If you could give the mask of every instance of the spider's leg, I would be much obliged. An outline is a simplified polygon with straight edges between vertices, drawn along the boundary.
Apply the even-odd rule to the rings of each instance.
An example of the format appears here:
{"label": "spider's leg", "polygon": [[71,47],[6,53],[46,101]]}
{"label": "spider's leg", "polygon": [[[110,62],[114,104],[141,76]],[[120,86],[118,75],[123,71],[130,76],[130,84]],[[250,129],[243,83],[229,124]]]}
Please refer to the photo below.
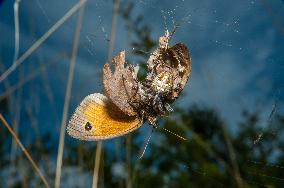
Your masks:
{"label": "spider's leg", "polygon": [[173,108],[171,107],[169,103],[165,103],[164,107],[165,107],[168,112],[173,112]]}
{"label": "spider's leg", "polygon": [[156,95],[154,98],[153,103],[154,109],[158,111],[159,114],[166,114],[165,110],[164,109],[163,103],[159,95]]}
{"label": "spider's leg", "polygon": [[156,122],[151,125],[155,128],[155,129],[159,127],[158,126],[156,123]]}

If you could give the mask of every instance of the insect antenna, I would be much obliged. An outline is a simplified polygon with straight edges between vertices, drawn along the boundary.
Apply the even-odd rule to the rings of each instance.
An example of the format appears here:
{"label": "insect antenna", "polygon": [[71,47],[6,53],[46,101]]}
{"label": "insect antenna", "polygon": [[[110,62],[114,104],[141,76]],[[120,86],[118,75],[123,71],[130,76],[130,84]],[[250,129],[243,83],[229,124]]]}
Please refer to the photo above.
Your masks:
{"label": "insect antenna", "polygon": [[179,138],[180,139],[186,141],[184,140],[188,140],[187,139],[171,131],[167,129],[162,127],[161,129],[162,129],[171,134]]}
{"label": "insect antenna", "polygon": [[143,151],[142,151],[140,156],[139,159],[142,159],[146,150],[147,147],[150,142],[151,137],[154,130],[154,126],[153,128],[152,126],[151,131],[146,143],[145,143]]}

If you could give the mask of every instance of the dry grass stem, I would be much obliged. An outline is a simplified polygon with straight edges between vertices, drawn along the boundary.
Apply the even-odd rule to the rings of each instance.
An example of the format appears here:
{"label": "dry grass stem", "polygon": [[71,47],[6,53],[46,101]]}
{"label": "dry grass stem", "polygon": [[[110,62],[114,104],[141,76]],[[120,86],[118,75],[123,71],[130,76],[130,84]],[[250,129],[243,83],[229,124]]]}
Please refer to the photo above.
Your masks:
{"label": "dry grass stem", "polygon": [[[7,79],[3,82],[4,85],[4,89],[6,89],[10,87],[10,83],[8,79]],[[4,72],[6,70],[5,66],[2,62],[0,58],[0,72]]]}
{"label": "dry grass stem", "polygon": [[[114,3],[113,7],[112,20],[111,37],[109,46],[108,51],[108,62],[111,59],[114,47],[116,34],[117,20],[118,15],[118,11],[120,4],[120,0],[115,0]],[[93,188],[97,188],[98,187],[98,183],[99,169],[102,150],[102,143],[103,142],[99,141],[96,150],[96,154],[94,171],[93,178]]]}
{"label": "dry grass stem", "polygon": [[114,47],[116,35],[117,21],[118,14],[119,12],[120,0],[115,0],[114,3],[112,18],[112,26],[110,42],[108,52],[108,63],[111,60]]}
{"label": "dry grass stem", "polygon": [[18,66],[24,62],[24,60],[28,58],[44,41],[52,34],[70,17],[81,7],[85,4],[86,0],[80,0],[77,4],[70,9],[65,15],[52,26],[49,30],[32,45],[24,54],[17,59],[15,63],[6,70],[0,77],[0,83],[8,77]]}
{"label": "dry grass stem", "polygon": [[19,29],[19,8],[20,0],[15,0],[14,5],[14,19],[15,35],[15,49],[14,53],[13,64],[15,64],[18,57],[19,51],[19,32],[20,34]]}
{"label": "dry grass stem", "polygon": [[[20,34],[19,27],[19,8],[20,0],[15,0],[14,3],[14,19],[15,35],[15,39],[14,53],[13,64],[15,64],[18,57],[19,51],[19,32]],[[18,95],[19,96],[16,96],[14,107],[15,105],[16,109],[14,113],[13,128],[16,134],[18,133],[18,124],[20,120],[20,113],[21,95],[21,90],[19,90]],[[12,141],[11,155],[10,157],[13,164],[15,162],[14,157],[17,149],[17,145],[15,141],[13,139]],[[21,80],[22,74],[22,72],[20,72],[20,79],[18,80]]]}
{"label": "dry grass stem", "polygon": [[42,80],[46,95],[49,101],[49,102],[51,105],[53,113],[53,117],[55,118],[55,124],[58,124],[59,122],[59,116],[56,108],[56,104],[54,95],[51,85],[49,81],[48,76],[46,69],[41,65],[45,65],[44,64],[40,64],[40,67],[43,67],[39,70],[41,70],[41,76]]}
{"label": "dry grass stem", "polygon": [[230,160],[231,162],[233,174],[237,185],[237,187],[242,188],[244,184],[241,177],[238,164],[236,158],[236,156],[235,151],[229,136],[227,132],[227,131],[223,125],[222,128],[223,134],[228,151]]}
{"label": "dry grass stem", "polygon": [[29,73],[28,76],[24,77],[25,78],[20,79],[20,81],[14,85],[10,86],[10,84],[9,84],[5,87],[8,88],[5,92],[1,93],[0,96],[0,101],[7,97],[17,90],[24,86],[27,83],[32,80],[41,73],[42,69],[46,68],[46,66],[50,65],[56,62],[61,58],[66,56],[65,54],[61,54],[53,60],[52,61],[52,62],[41,65],[39,68]]}
{"label": "dry grass stem", "polygon": [[127,151],[126,149],[127,153],[126,155],[127,169],[127,177],[126,188],[132,188],[132,183],[131,168],[131,144],[132,138],[131,140],[131,135],[127,135],[129,136],[126,136],[126,147]]}
{"label": "dry grass stem", "polygon": [[36,171],[43,182],[45,186],[45,187],[49,188],[50,187],[48,183],[47,182],[47,181],[42,173],[34,161],[29,153],[25,148],[14,131],[13,130],[9,125],[1,113],[0,115],[0,119],[5,127],[6,127],[13,137],[14,139],[22,150],[32,165],[33,167]]}
{"label": "dry grass stem", "polygon": [[102,148],[102,141],[98,141],[97,144],[96,150],[95,163],[94,170],[93,179],[93,183],[92,188],[97,188],[98,186],[98,177],[100,165],[101,154]]}
{"label": "dry grass stem", "polygon": [[[57,159],[56,170],[55,184],[55,188],[59,188],[60,186],[60,179],[61,177],[62,163],[64,146],[65,132],[67,120],[68,111],[69,107],[72,90],[72,86],[74,74],[74,72],[77,56],[80,37],[80,35],[82,23],[84,12],[84,6],[82,6],[80,10],[79,15],[77,22],[72,52],[71,57],[68,79],[67,84],[65,97],[64,104],[62,119],[61,124],[60,137],[59,142]],[[79,4],[85,2],[85,0],[80,0]]]}
{"label": "dry grass stem", "polygon": [[[22,95],[22,89],[19,89],[16,96],[13,97],[12,105],[14,106],[13,115],[13,119],[12,124],[14,132],[18,135],[19,129],[19,125],[21,117],[21,113]],[[14,163],[15,155],[16,152],[18,147],[17,146],[17,142],[16,144],[15,140],[12,140],[12,144],[11,153],[10,160],[11,158],[12,163]],[[23,70],[20,70],[19,79],[20,80],[22,79],[23,75]]]}

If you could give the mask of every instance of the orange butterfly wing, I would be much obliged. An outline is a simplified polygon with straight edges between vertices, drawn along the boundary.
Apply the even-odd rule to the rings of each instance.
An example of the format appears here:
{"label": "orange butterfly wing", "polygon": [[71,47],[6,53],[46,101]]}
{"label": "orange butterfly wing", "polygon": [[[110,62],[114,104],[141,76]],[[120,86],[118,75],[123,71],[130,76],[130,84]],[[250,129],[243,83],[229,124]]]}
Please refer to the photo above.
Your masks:
{"label": "orange butterfly wing", "polygon": [[[136,116],[129,116],[120,111],[108,98],[101,94],[96,93],[90,95],[85,98],[77,108],[74,113],[69,122],[67,129],[68,134],[75,138],[83,140],[101,140],[108,139],[124,135],[133,131],[139,128],[143,124],[141,120]],[[85,128],[87,123],[89,127]]]}

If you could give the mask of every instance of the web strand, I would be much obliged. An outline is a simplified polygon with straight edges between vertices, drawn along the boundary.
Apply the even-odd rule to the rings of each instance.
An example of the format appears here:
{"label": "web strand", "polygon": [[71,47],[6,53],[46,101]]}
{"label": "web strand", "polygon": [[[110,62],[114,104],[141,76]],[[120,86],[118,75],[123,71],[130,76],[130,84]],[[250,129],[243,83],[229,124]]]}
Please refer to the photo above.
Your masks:
{"label": "web strand", "polygon": [[184,141],[188,140],[187,139],[169,130],[165,128],[162,128],[162,129],[171,134],[175,136]]}

